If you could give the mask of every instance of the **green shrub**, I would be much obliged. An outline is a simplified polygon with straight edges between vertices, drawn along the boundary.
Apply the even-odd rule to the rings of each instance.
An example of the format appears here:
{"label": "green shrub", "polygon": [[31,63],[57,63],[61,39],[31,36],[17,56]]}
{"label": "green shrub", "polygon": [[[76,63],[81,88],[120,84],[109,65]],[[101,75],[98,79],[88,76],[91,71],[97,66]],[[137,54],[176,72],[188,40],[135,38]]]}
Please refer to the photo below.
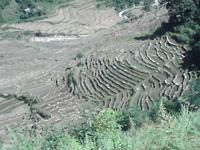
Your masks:
{"label": "green shrub", "polygon": [[120,127],[118,123],[117,124],[118,116],[118,112],[114,111],[111,109],[106,109],[108,110],[104,110],[100,112],[97,116],[94,116],[94,120],[92,124],[92,127],[95,131],[100,132],[113,132],[118,129],[120,129]]}
{"label": "green shrub", "polygon": [[81,59],[84,55],[83,54],[79,52],[80,53],[77,53],[76,57],[77,59]]}
{"label": "green shrub", "polygon": [[167,7],[169,14],[169,25],[173,30],[171,31],[175,34],[173,34],[173,38],[178,42],[182,44],[182,43],[190,45],[192,49],[189,53],[188,51],[184,60],[183,67],[195,70],[199,70],[200,68],[199,62],[200,62],[197,57],[200,56],[200,53],[196,51],[196,47],[193,46],[200,41],[200,38],[195,39],[197,38],[194,37],[200,33],[200,24],[199,26],[200,18],[200,8],[199,1],[193,0],[167,0]]}
{"label": "green shrub", "polygon": [[174,38],[177,42],[185,44],[189,44],[190,43],[190,39],[187,34],[172,34],[172,38]]}
{"label": "green shrub", "polygon": [[190,102],[190,103],[196,105],[199,109],[200,107],[200,80],[199,79],[197,80],[193,83],[195,85],[193,86],[194,92],[192,93],[193,94],[188,97],[188,98]]}
{"label": "green shrub", "polygon": [[94,137],[94,133],[93,135],[94,132],[92,127],[91,124],[90,124],[86,122],[82,123],[78,126],[73,128],[73,130],[71,130],[70,129],[69,134],[77,139],[80,143],[84,143],[87,136]]}
{"label": "green shrub", "polygon": [[0,11],[0,23],[4,23],[5,21],[2,15],[1,10]]}
{"label": "green shrub", "polygon": [[134,5],[138,5],[142,0],[96,0],[99,6],[101,4],[99,3],[106,5],[106,7],[115,7],[116,10],[119,11],[126,8],[131,7]]}
{"label": "green shrub", "polygon": [[159,112],[160,100],[156,100],[156,104],[155,102],[151,107],[151,108],[148,113],[148,116],[151,121],[156,122],[159,116]]}
{"label": "green shrub", "polygon": [[[129,118],[131,123],[132,123],[133,126],[137,128],[142,126],[143,124],[144,123],[145,123],[148,118],[148,112],[144,111],[143,111],[138,107],[137,106],[127,109],[123,110],[122,113],[122,117],[123,115],[122,119],[124,117]],[[122,123],[127,126],[130,126],[128,121],[126,121],[128,123],[124,124],[126,123]],[[127,120],[126,118],[125,120]]]}
{"label": "green shrub", "polygon": [[195,29],[194,31],[190,26],[185,25],[182,25],[175,27],[174,31],[179,34],[184,34],[188,36],[190,38],[192,38],[196,32],[195,33]]}
{"label": "green shrub", "polygon": [[[87,131],[83,141],[81,142],[74,136],[69,134],[61,129],[48,130],[45,134],[38,135],[37,137],[28,138],[25,136],[18,134],[13,134],[13,141],[11,149],[16,150],[43,150],[41,149],[50,150],[99,150],[97,149],[106,150],[124,150],[147,149],[165,149],[169,150],[174,149],[187,150],[189,149],[198,150],[200,146],[200,111],[194,112],[189,112],[187,109],[183,108],[179,116],[175,117],[170,117],[170,121],[165,119],[160,123],[153,124],[148,122],[143,125],[143,127],[133,131],[131,130],[128,132],[122,132],[116,123],[116,121],[118,114],[117,112],[110,110],[105,110],[101,112],[92,121],[90,125],[97,128],[92,130],[92,136],[88,136]],[[165,115],[171,116],[166,113]]]}
{"label": "green shrub", "polygon": [[11,0],[0,0],[0,9],[4,9],[8,4],[9,6],[9,2],[10,4]]}

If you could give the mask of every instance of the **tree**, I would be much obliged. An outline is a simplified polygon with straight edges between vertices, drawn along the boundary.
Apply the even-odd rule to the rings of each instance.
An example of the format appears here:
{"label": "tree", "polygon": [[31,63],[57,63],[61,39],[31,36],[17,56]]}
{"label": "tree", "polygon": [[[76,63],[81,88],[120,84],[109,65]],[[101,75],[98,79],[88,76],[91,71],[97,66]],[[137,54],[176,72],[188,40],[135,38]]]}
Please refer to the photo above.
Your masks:
{"label": "tree", "polygon": [[180,24],[188,22],[194,19],[196,11],[197,11],[197,7],[194,1],[192,0],[168,0],[167,8],[169,12],[170,18],[169,22],[173,24]]}
{"label": "tree", "polygon": [[192,51],[187,52],[183,67],[185,68],[194,69],[200,69],[200,63],[199,59],[200,55],[200,42],[199,44],[200,38],[200,11],[200,1],[198,0],[165,0],[168,2],[167,5],[167,10],[168,8],[170,18],[169,19],[169,25],[172,26],[172,34],[175,40],[176,40],[180,43],[192,45],[191,46]]}

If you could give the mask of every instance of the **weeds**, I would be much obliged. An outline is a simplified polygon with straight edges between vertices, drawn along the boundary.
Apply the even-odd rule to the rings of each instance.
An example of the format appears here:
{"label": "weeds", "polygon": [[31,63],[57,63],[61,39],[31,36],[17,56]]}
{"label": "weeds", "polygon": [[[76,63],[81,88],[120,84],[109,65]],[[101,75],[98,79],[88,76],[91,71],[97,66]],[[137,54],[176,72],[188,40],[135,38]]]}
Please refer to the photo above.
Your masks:
{"label": "weeds", "polygon": [[[200,139],[200,111],[191,113],[187,109],[183,108],[181,112],[180,116],[175,117],[171,117],[170,121],[171,122],[167,121],[168,126],[164,123],[156,123],[156,124],[149,122],[144,123],[143,126],[134,131],[130,130],[128,135],[127,132],[122,131],[118,122],[119,112],[114,111],[110,109],[102,111],[98,114],[89,122],[77,129],[72,133],[66,132],[61,129],[57,129],[47,132],[46,135],[41,136],[30,139],[22,136],[15,135],[15,139],[12,146],[14,150],[29,149],[38,150],[42,149],[57,150],[55,149],[64,150],[89,150],[93,149],[95,150],[99,149],[106,150],[124,150],[147,149],[178,149],[185,150],[189,149],[198,150],[200,145],[199,141]],[[172,116],[165,111],[160,110],[164,115]],[[161,102],[160,109],[163,109],[164,106]]]}

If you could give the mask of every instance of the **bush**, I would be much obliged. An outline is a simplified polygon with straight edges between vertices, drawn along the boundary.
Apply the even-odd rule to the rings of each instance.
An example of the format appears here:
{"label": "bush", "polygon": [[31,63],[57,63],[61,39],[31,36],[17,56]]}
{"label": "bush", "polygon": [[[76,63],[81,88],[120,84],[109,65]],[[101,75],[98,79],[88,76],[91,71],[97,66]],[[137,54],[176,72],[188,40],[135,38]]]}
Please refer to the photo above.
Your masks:
{"label": "bush", "polygon": [[190,43],[190,39],[187,34],[172,34],[172,38],[174,38],[177,42],[185,44],[189,44]]}
{"label": "bush", "polygon": [[193,85],[194,93],[193,91],[192,96],[191,94],[188,98],[190,103],[193,104],[199,108],[200,108],[200,79],[196,80],[194,83],[194,87]]}
{"label": "bush", "polygon": [[9,6],[9,2],[10,4],[11,0],[0,0],[0,9],[4,9],[8,4]]}
{"label": "bush", "polygon": [[160,100],[158,101],[155,102],[157,103],[153,103],[155,104],[151,106],[151,108],[148,113],[148,116],[151,121],[156,122],[159,116],[159,112]]}
{"label": "bush", "polygon": [[[84,141],[80,142],[77,137],[69,134],[61,129],[48,130],[46,133],[36,137],[31,138],[31,139],[19,134],[13,134],[13,142],[10,149],[17,150],[40,150],[44,149],[51,150],[96,150],[100,149],[103,150],[123,150],[146,149],[176,149],[185,150],[189,149],[198,150],[200,146],[200,111],[189,113],[187,109],[183,108],[180,115],[176,117],[170,117],[169,116],[170,120],[164,120],[160,123],[153,124],[148,122],[143,125],[143,127],[133,131],[128,132],[122,132],[116,123],[118,113],[111,110],[105,110],[101,112],[98,116],[97,114],[95,119],[91,121],[90,127],[98,127],[92,130],[92,136],[88,136],[87,131],[85,134]],[[171,116],[167,112],[166,115]]]}
{"label": "bush", "polygon": [[[142,126],[148,119],[148,112],[143,111],[138,107],[137,106],[127,109],[123,110],[122,112],[121,119],[119,120],[122,120],[123,118],[124,122],[120,121],[123,123],[120,124],[124,126],[125,124],[126,126],[122,128],[125,128],[127,125],[128,129],[127,127],[128,130],[131,126],[130,125],[131,122],[132,126],[135,126],[133,127],[138,128]],[[128,118],[131,120],[127,121],[127,119]]]}
{"label": "bush", "polygon": [[195,34],[196,33],[195,30],[193,30],[190,26],[184,25],[179,26],[175,27],[174,31],[179,34],[184,34],[188,36],[190,38],[192,38]]}
{"label": "bush", "polygon": [[173,38],[178,42],[188,44],[192,47],[192,51],[187,53],[186,56],[187,56],[184,60],[183,66],[184,68],[195,69],[199,70],[200,68],[199,61],[197,61],[197,55],[200,56],[200,53],[196,51],[196,47],[194,47],[199,40],[195,38],[195,35],[199,35],[197,34],[200,33],[200,24],[199,26],[200,18],[200,8],[199,1],[193,0],[167,0],[167,7],[169,14],[170,18],[169,19],[169,24],[174,30],[171,31],[175,34],[173,34]]}
{"label": "bush", "polygon": [[77,52],[76,59],[81,59],[84,55],[83,54],[79,52],[78,54]]}
{"label": "bush", "polygon": [[100,2],[106,5],[106,7],[115,7],[116,10],[119,11],[126,8],[131,7],[134,5],[138,5],[142,0],[96,0],[99,5],[99,1]]}

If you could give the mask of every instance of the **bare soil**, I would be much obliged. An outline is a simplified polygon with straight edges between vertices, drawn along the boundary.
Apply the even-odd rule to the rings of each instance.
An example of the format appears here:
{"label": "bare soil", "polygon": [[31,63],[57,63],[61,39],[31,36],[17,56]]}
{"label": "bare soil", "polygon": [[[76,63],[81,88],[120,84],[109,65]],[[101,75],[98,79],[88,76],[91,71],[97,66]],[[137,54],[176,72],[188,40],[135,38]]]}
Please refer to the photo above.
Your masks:
{"label": "bare soil", "polygon": [[[65,80],[66,71],[71,67],[76,66],[80,61],[77,57],[78,52],[83,54],[83,59],[92,54],[98,52],[105,55],[115,56],[119,53],[131,49],[137,49],[143,41],[134,40],[134,37],[146,34],[152,33],[163,21],[167,21],[168,17],[165,9],[156,9],[128,23],[123,23],[116,12],[110,8],[105,8],[97,9],[94,0],[78,0],[68,7],[59,9],[56,14],[52,15],[48,18],[32,22],[7,25],[0,26],[0,32],[2,36],[0,42],[0,94],[19,94],[22,92],[27,92],[34,96],[38,97],[40,101],[38,105],[44,111],[50,114],[51,118],[47,120],[40,118],[42,123],[55,124],[60,124],[64,122],[75,122],[80,120],[82,112],[91,109],[90,105],[83,100],[69,93]],[[29,106],[14,99],[9,100],[0,97],[0,136],[3,137],[6,135],[4,128],[13,124],[32,124],[29,119],[30,111]],[[49,36],[36,36],[36,33]]]}

